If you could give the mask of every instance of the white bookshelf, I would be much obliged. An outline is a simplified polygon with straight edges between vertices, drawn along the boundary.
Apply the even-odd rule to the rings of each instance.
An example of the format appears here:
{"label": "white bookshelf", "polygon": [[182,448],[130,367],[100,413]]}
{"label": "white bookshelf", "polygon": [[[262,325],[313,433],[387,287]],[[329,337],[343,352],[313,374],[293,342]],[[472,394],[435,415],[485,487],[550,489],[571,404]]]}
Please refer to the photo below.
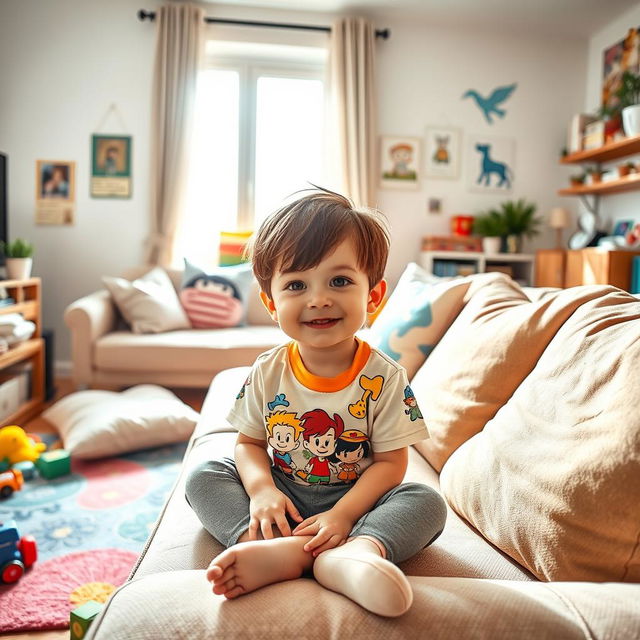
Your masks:
{"label": "white bookshelf", "polygon": [[488,254],[481,252],[430,251],[421,251],[419,260],[422,267],[430,273],[434,273],[434,261],[442,261],[462,265],[471,265],[477,273],[481,273],[492,270],[491,267],[507,266],[511,267],[513,279],[527,286],[533,286],[533,282],[535,258],[534,254],[508,253]]}

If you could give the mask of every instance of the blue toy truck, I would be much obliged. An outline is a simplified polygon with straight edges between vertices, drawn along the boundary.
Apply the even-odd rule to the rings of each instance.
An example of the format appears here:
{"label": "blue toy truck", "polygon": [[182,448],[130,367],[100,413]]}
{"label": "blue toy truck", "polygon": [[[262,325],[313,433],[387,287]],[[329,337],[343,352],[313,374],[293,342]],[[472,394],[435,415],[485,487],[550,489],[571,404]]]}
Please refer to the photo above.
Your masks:
{"label": "blue toy truck", "polygon": [[8,584],[16,582],[22,577],[26,569],[30,568],[37,560],[37,547],[35,539],[29,535],[21,537],[19,536],[15,521],[11,520],[4,523],[0,522],[0,583],[4,583]]}

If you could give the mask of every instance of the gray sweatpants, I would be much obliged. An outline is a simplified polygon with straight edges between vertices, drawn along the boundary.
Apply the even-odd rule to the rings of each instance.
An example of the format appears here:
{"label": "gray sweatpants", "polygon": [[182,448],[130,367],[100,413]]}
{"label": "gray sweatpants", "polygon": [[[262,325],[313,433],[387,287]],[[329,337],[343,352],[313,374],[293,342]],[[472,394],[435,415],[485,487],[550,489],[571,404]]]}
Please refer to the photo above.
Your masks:
{"label": "gray sweatpants", "polygon": [[[383,495],[369,512],[365,513],[354,525],[350,536],[368,535],[376,538],[385,546],[388,560],[396,563],[402,562],[433,542],[443,530],[446,518],[446,506],[438,492],[432,488],[418,483],[403,483]],[[249,498],[244,488],[233,460],[229,458],[203,462],[191,472],[186,483],[186,498],[207,531],[226,547],[233,546],[249,526]],[[282,472],[272,469],[272,476],[276,487],[289,497],[304,519],[328,510],[350,489],[351,485],[302,485],[284,478]],[[298,524],[287,515],[291,528]]]}

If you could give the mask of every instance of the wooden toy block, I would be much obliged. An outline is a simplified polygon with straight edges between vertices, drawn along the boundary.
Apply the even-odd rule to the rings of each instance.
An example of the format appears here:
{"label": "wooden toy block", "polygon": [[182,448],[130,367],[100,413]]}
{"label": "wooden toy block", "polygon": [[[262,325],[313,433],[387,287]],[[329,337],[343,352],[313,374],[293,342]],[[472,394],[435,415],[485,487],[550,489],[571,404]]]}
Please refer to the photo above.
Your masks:
{"label": "wooden toy block", "polygon": [[33,462],[29,461],[23,461],[13,465],[13,468],[21,471],[25,480],[29,480],[34,478],[35,472],[35,466]]}
{"label": "wooden toy block", "polygon": [[42,453],[36,462],[36,465],[41,476],[45,478],[50,479],[69,474],[71,470],[70,465],[70,454],[67,450],[57,449],[59,450],[47,451]]}
{"label": "wooden toy block", "polygon": [[70,612],[70,640],[80,640],[85,637],[87,630],[94,619],[102,609],[104,605],[93,600],[91,600]]}

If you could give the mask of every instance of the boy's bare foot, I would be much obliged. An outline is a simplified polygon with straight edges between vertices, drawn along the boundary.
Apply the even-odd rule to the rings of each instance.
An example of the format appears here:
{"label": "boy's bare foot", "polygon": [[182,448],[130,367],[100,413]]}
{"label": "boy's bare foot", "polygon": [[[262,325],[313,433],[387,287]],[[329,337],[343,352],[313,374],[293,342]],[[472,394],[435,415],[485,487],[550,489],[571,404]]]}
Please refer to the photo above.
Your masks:
{"label": "boy's bare foot", "polygon": [[306,569],[311,569],[314,559],[310,553],[304,552],[303,547],[314,536],[291,536],[264,540],[252,541],[239,543],[226,550],[214,559],[209,566],[206,576],[213,585],[213,592],[230,599],[245,594],[272,583],[299,578]]}
{"label": "boy's bare foot", "polygon": [[318,555],[313,566],[314,577],[324,587],[346,596],[364,608],[379,615],[393,617],[401,615],[409,609],[413,600],[411,585],[401,570],[392,563],[381,556],[381,552],[376,543],[363,537],[356,537],[343,545],[323,552]]}

